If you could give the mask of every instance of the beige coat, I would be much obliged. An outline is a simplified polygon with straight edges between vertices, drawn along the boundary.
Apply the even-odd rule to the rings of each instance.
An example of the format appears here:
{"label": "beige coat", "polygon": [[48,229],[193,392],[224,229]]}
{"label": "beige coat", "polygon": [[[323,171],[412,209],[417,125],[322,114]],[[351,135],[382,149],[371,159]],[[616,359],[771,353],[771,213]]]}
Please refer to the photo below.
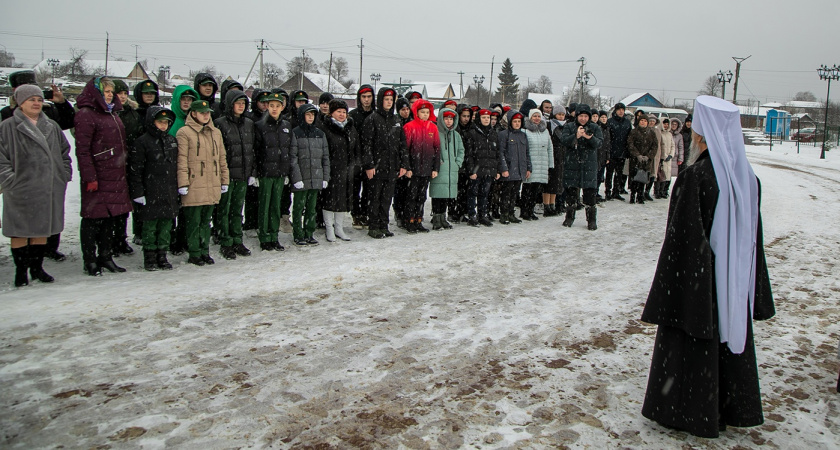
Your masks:
{"label": "beige coat", "polygon": [[667,159],[670,156],[672,160],[675,156],[675,146],[672,134],[669,130],[664,130],[661,123],[657,128],[660,129],[661,139],[661,144],[660,155],[662,162],[662,172],[664,173],[664,177],[659,177],[657,173],[657,181],[670,181],[671,177],[671,161]]}
{"label": "beige coat", "polygon": [[181,206],[197,206],[218,204],[221,194],[221,185],[229,185],[229,174],[227,166],[225,150],[221,133],[214,125],[212,121],[203,126],[197,122],[189,115],[186,120],[185,124],[176,134],[178,145],[177,180],[179,188],[188,187],[188,194],[181,196]]}

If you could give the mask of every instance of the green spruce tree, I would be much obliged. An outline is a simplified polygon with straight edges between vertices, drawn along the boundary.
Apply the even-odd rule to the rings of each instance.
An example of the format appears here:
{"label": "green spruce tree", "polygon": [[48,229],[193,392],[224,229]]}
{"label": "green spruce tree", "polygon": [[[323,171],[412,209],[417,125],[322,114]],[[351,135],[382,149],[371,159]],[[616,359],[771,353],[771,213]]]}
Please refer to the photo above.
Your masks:
{"label": "green spruce tree", "polygon": [[500,84],[496,94],[499,101],[506,103],[516,103],[519,92],[520,86],[517,82],[519,78],[516,74],[513,73],[513,65],[508,57],[503,63],[498,79]]}

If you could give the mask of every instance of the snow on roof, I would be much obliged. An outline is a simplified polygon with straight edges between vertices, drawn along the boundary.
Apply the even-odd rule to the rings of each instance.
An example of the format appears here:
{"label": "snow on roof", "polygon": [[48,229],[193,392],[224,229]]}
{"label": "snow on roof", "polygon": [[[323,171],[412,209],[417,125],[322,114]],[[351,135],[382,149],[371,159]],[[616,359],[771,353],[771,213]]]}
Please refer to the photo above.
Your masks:
{"label": "snow on roof", "polygon": [[771,102],[760,105],[760,106],[769,109],[776,109],[780,108],[784,106],[782,103],[776,102]]}
{"label": "snow on roof", "polygon": [[419,82],[412,82],[412,89],[419,91],[424,93],[424,97],[429,98],[436,99],[451,98],[446,96],[450,89],[454,92],[451,83],[445,82],[425,82],[421,81]]}
{"label": "snow on roof", "polygon": [[305,77],[319,88],[321,92],[344,92],[347,88],[333,77],[323,74],[304,72]]}
{"label": "snow on roof", "polygon": [[628,96],[619,101],[625,105],[629,105],[636,101],[640,99],[648,93],[645,92],[641,92],[639,93],[635,93]]}
{"label": "snow on roof", "polygon": [[802,101],[787,101],[784,106],[792,108],[822,108],[823,106],[820,102]]}
{"label": "snow on roof", "polygon": [[[109,60],[107,63],[108,71],[108,75],[119,78],[129,78],[134,70],[134,69],[139,63],[127,61],[113,61]],[[105,65],[105,60],[93,60],[85,59],[83,63],[93,71],[100,70],[104,71]],[[48,72],[52,70],[46,60],[43,60],[34,67],[35,70],[42,70]]]}

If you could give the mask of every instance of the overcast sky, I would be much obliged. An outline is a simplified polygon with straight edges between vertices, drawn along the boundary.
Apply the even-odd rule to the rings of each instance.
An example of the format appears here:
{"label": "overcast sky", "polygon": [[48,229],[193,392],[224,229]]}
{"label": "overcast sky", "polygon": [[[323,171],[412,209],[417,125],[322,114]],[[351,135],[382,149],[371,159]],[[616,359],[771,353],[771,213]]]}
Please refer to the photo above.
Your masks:
{"label": "overcast sky", "polygon": [[[88,59],[105,59],[105,31],[110,33],[110,57],[133,61],[136,53],[155,67],[166,63],[175,74],[213,64],[226,74],[244,77],[256,57],[258,40],[265,39],[270,45],[263,58],[282,67],[303,49],[318,62],[328,60],[331,52],[348,60],[351,78],[359,79],[359,39],[364,38],[363,82],[368,82],[371,72],[381,73],[382,81],[399,81],[400,76],[416,81],[448,81],[458,93],[459,72],[463,70],[465,85],[477,74],[490,78],[491,60],[495,55],[494,92],[502,60],[510,58],[522,84],[546,74],[552,81],[555,92],[573,83],[579,64],[575,61],[583,56],[603,93],[619,99],[634,92],[647,91],[667,102],[695,97],[705,78],[722,70],[736,70],[732,56],[753,56],[742,65],[738,99],[787,100],[799,91],[812,91],[820,100],[825,98],[826,82],[819,80],[816,70],[821,64],[840,64],[840,42],[837,38],[840,0],[720,0],[656,2],[602,0],[522,2],[488,0],[480,2],[426,0],[422,2],[373,1],[216,1],[186,2],[73,0],[45,2],[5,1],[0,24],[0,44],[26,65],[34,65],[42,58],[67,59],[70,47],[88,49]],[[731,99],[732,84],[726,85],[727,99]]]}

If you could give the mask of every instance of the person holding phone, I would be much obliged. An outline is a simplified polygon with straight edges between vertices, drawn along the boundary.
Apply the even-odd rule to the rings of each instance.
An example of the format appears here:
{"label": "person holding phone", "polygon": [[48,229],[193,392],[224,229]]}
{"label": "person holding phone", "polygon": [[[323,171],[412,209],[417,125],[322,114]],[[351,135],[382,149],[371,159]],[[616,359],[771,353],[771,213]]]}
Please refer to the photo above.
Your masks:
{"label": "person holding phone", "polygon": [[586,216],[589,230],[597,230],[596,217],[597,213],[596,200],[595,196],[597,192],[597,175],[599,167],[598,154],[604,136],[599,126],[589,121],[591,114],[588,104],[579,104],[576,109],[577,113],[574,120],[564,125],[560,140],[565,149],[563,182],[565,190],[566,208],[566,214],[563,226],[571,227],[575,219],[576,210],[575,205],[583,190],[583,202],[586,208]]}

